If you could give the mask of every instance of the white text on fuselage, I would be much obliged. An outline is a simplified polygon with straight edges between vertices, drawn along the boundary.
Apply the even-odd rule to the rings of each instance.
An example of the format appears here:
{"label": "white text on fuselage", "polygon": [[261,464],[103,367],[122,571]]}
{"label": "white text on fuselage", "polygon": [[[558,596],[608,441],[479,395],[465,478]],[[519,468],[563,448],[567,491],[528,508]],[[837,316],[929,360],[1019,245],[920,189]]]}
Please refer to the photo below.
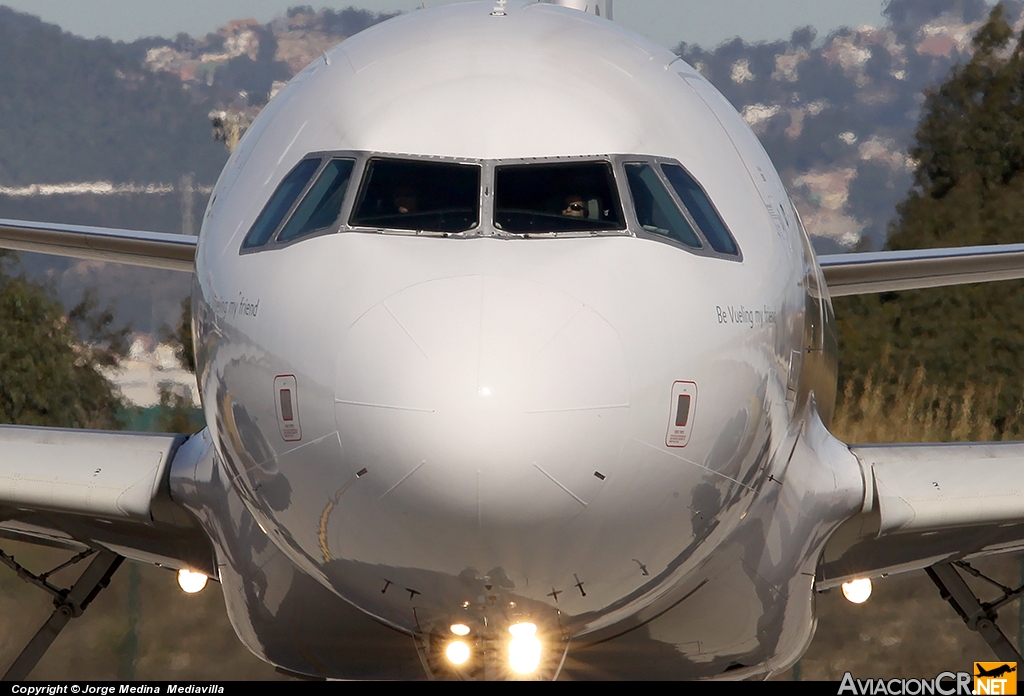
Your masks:
{"label": "white text on fuselage", "polygon": [[776,323],[777,311],[766,306],[759,309],[749,309],[743,305],[735,306],[730,305],[725,307],[716,306],[718,324],[735,324],[744,325],[751,329]]}
{"label": "white text on fuselage", "polygon": [[260,298],[246,298],[240,291],[236,300],[228,300],[217,297],[214,298],[214,306],[215,312],[218,317],[226,317],[230,318],[241,317],[256,317],[258,313]]}

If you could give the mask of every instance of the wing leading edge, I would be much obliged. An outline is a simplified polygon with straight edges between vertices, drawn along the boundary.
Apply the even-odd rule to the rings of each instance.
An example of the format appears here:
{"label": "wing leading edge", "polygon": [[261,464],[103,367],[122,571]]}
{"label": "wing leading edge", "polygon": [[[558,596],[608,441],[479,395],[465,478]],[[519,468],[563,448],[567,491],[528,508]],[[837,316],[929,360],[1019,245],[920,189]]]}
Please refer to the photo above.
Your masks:
{"label": "wing leading edge", "polygon": [[[1024,244],[822,255],[819,260],[832,297],[1024,278]],[[184,235],[0,219],[0,248],[50,254],[188,272],[193,272],[197,238]]]}
{"label": "wing leading edge", "polygon": [[193,273],[197,238],[186,235],[33,222],[0,219],[0,248],[13,250],[44,253],[83,259],[122,263],[140,266]]}
{"label": "wing leading edge", "polygon": [[944,286],[1024,278],[1024,243],[986,246],[823,255],[819,259],[831,297],[939,287]]}

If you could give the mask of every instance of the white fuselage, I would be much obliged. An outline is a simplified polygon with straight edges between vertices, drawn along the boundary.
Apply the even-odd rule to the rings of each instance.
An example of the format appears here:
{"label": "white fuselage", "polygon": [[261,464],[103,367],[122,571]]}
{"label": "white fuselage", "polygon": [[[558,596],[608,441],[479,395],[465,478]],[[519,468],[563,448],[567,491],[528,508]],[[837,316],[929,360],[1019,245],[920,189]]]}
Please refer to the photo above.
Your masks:
{"label": "white fuselage", "polygon": [[[561,7],[508,3],[505,16],[492,16],[492,2],[411,14],[362,33],[314,62],[271,102],[235,151],[213,194],[199,243],[194,311],[200,384],[220,466],[256,522],[295,567],[374,619],[406,633],[437,631],[459,618],[480,624],[525,619],[575,642],[649,620],[692,588],[742,530],[794,447],[794,418],[813,419],[813,391],[826,423],[834,392],[834,351],[818,271],[790,201],[767,157],[735,111],[696,72],[673,55],[607,22]],[[712,199],[742,253],[733,258],[709,256],[645,235],[626,205],[629,230],[616,234],[527,236],[504,234],[493,225],[493,168],[500,162],[573,158],[614,161],[619,195],[628,201],[620,163],[634,157],[670,158],[682,164]],[[242,254],[241,244],[272,193],[302,158],[317,151],[357,153],[354,183],[369,156],[453,158],[481,168],[480,223],[468,233],[446,236],[346,228],[357,183],[342,210],[341,230]],[[776,578],[757,576],[773,587],[789,581],[816,549],[782,550]],[[768,527],[775,508],[760,511],[762,546],[772,544]],[[690,409],[684,425],[676,422],[683,391]],[[806,642],[813,622],[807,618],[795,643]]]}

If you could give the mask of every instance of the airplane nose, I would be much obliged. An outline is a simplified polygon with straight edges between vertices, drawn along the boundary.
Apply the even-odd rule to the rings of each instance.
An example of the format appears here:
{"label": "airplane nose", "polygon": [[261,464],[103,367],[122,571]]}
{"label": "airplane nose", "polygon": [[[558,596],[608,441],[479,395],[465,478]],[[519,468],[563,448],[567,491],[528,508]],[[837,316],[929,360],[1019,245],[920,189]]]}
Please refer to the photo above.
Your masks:
{"label": "airplane nose", "polygon": [[361,495],[374,499],[388,526],[403,521],[401,535],[417,537],[435,553],[439,541],[468,550],[483,545],[493,551],[508,544],[543,543],[537,537],[581,514],[600,493],[622,447],[630,400],[628,373],[622,345],[614,328],[583,301],[557,289],[530,281],[491,276],[443,278],[409,287],[374,306],[352,325],[341,344],[337,367],[335,415],[347,466],[368,471],[360,481]]}

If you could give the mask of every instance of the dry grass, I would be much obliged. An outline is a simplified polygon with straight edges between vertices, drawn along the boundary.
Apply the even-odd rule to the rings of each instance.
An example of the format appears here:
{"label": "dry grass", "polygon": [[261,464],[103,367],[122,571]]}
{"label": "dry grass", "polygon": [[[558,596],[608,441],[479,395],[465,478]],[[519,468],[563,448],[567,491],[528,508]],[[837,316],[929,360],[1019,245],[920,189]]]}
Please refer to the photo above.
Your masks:
{"label": "dry grass", "polygon": [[1017,439],[1024,435],[1024,399],[1019,400],[1013,413],[1007,414],[999,412],[1003,385],[941,384],[929,381],[924,368],[900,369],[885,360],[879,368],[862,378],[849,379],[839,399],[830,429],[841,441],[854,443],[989,441],[1004,439]]}

